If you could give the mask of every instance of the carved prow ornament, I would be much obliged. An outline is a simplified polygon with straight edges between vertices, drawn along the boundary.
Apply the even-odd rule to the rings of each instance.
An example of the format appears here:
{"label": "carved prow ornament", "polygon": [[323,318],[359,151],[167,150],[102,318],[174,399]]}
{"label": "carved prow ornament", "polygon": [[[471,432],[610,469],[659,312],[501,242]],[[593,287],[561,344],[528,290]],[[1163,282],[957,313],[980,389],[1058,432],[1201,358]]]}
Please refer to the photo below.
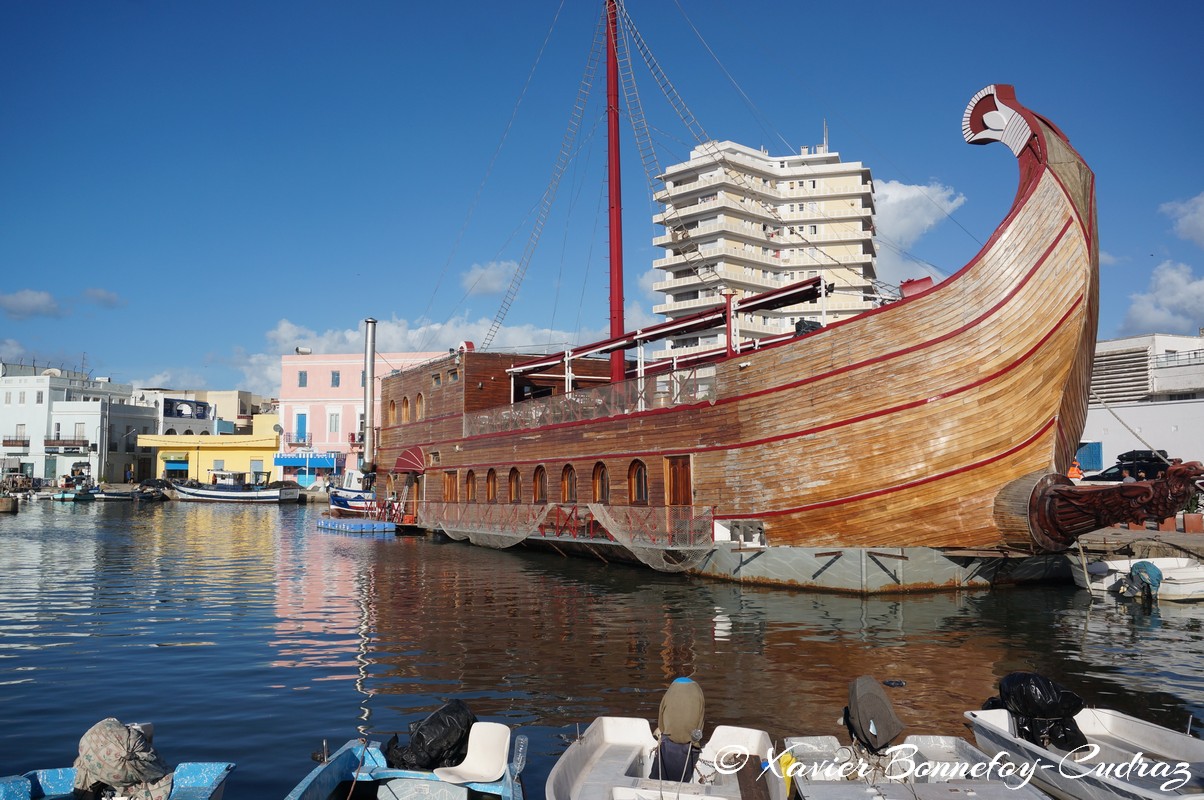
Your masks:
{"label": "carved prow ornament", "polygon": [[1141,524],[1150,519],[1162,520],[1172,516],[1185,507],[1190,497],[1200,492],[1195,482],[1204,477],[1204,465],[1197,461],[1185,463],[1176,458],[1169,464],[1164,478],[1105,486],[1076,485],[1066,476],[1053,474],[1045,476],[1034,488],[1030,502],[1029,517],[1034,540],[1042,547],[1051,551],[1062,551],[1071,546],[1080,535],[1123,522]]}

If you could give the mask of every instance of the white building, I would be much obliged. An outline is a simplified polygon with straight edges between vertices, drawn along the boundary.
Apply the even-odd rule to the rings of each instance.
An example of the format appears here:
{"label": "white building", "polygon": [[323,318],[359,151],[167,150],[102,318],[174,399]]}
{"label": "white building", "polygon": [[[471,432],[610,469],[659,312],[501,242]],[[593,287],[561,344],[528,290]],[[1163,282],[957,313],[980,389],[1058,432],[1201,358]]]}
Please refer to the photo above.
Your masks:
{"label": "white building", "polygon": [[[792,332],[801,320],[823,325],[873,308],[875,264],[873,185],[869,169],[858,162],[841,163],[839,153],[829,152],[826,143],[790,156],[774,156],[729,141],[708,143],[692,150],[689,161],[669,167],[662,176],[665,188],[655,196],[664,208],[653,220],[666,229],[653,243],[665,249],[665,256],[653,264],[667,274],[652,288],[665,293],[665,302],[652,310],[672,319],[721,305],[723,290],[733,290],[737,298],[768,291],[817,275],[833,289],[816,302],[742,316],[737,322],[741,336],[758,338]],[[671,349],[654,354],[657,359],[723,346],[725,332],[718,329],[672,341]]]}
{"label": "white building", "polygon": [[1204,461],[1204,336],[1150,334],[1141,336],[1097,342],[1093,366],[1090,404],[1079,457],[1087,470],[1111,466],[1122,452],[1140,449],[1164,449],[1169,457],[1192,461]]}
{"label": "white building", "polygon": [[106,377],[91,378],[85,373],[54,368],[44,369],[26,365],[0,364],[0,431],[4,472],[15,472],[53,482],[66,475],[86,475],[99,482],[120,482],[130,476],[155,474],[149,449],[136,447],[136,434],[155,432],[159,413],[152,405],[136,403],[132,385],[113,383]]}

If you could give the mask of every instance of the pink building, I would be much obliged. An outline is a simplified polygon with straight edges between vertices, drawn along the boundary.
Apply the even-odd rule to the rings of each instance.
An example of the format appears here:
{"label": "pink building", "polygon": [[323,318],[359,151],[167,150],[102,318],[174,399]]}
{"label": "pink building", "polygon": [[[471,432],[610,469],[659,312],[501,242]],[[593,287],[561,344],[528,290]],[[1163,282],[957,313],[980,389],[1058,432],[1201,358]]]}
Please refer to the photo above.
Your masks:
{"label": "pink building", "polygon": [[[279,423],[282,427],[281,448],[274,463],[282,469],[284,478],[294,480],[306,487],[328,476],[338,474],[348,467],[358,467],[363,448],[364,396],[364,356],[362,352],[353,354],[311,354],[282,356],[279,404]],[[380,381],[383,377],[444,355],[444,351],[414,353],[378,353],[375,360],[374,426],[380,425]]]}

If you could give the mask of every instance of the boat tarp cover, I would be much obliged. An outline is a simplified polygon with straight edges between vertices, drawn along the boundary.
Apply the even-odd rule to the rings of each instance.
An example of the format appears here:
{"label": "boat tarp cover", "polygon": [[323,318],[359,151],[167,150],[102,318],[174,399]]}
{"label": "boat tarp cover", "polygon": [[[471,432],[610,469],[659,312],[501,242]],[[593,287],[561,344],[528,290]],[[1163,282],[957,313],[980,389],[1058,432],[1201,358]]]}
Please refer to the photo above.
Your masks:
{"label": "boat tarp cover", "polygon": [[671,683],[661,701],[658,717],[658,730],[660,735],[667,737],[676,744],[697,744],[701,742],[705,708],[704,696],[700,685],[689,678],[678,678]]}
{"label": "boat tarp cover", "polygon": [[1036,673],[1014,671],[1000,680],[998,698],[989,699],[983,708],[1005,707],[1014,718],[1018,735],[1025,740],[1043,747],[1053,746],[1069,751],[1087,745],[1087,740],[1073,718],[1086,706],[1082,697],[1052,680]]}
{"label": "boat tarp cover", "polygon": [[849,702],[845,710],[845,722],[853,738],[875,754],[887,747],[903,730],[905,726],[898,718],[889,699],[877,680],[868,675],[859,677],[849,684]]}
{"label": "boat tarp cover", "polygon": [[172,770],[157,753],[142,729],[131,725],[125,725],[115,718],[106,718],[96,724],[85,733],[79,742],[79,755],[74,763],[75,773],[74,786],[76,797],[99,797],[104,787],[112,787],[120,795],[139,800],[166,800],[171,793],[173,782]]}
{"label": "boat tarp cover", "polygon": [[467,754],[467,741],[470,728],[477,721],[475,715],[463,701],[455,699],[445,704],[424,719],[411,725],[409,743],[400,747],[396,734],[389,740],[384,750],[387,763],[392,768],[429,771],[439,767],[451,767],[463,762]]}

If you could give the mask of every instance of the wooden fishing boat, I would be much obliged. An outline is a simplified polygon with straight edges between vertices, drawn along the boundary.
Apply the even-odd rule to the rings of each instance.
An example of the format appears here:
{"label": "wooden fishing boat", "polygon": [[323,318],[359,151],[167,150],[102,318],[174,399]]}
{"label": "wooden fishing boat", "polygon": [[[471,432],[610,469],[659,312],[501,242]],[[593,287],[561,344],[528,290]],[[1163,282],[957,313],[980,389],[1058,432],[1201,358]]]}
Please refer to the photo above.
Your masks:
{"label": "wooden fishing boat", "polygon": [[[548,356],[485,352],[466,342],[445,358],[383,379],[379,463],[418,482],[406,508],[421,527],[486,546],[538,545],[606,560],[637,560],[660,570],[688,571],[745,582],[866,592],[948,588],[1023,577],[1012,558],[1063,551],[1080,534],[1119,519],[1153,517],[1160,502],[1183,502],[1200,468],[1190,467],[1136,505],[1117,502],[1116,487],[1076,487],[1066,477],[1085,422],[1098,307],[1098,251],[1093,174],[1057,126],[1021,105],[1011,86],[992,84],[972,97],[962,117],[968,144],[1002,143],[1018,159],[1020,180],[1012,208],[977,256],[947,280],[827,327],[757,340],[742,338],[737,321],[752,313],[815,299],[824,288],[817,277],[757,296],[725,291],[725,307],[624,333],[621,291],[611,296],[611,338]],[[643,344],[716,327],[726,331],[722,348],[684,358],[645,363]],[[1038,569],[1065,569],[1053,559],[1029,560]],[[617,38],[614,0],[609,0],[612,42]],[[613,197],[611,233],[622,229]]]}
{"label": "wooden fishing boat", "polygon": [[290,482],[269,482],[269,472],[253,472],[249,481],[247,472],[224,470],[210,470],[211,483],[199,483],[194,481],[174,483],[171,489],[166,490],[169,497],[181,501],[255,503],[290,503],[299,501],[300,487]]}

